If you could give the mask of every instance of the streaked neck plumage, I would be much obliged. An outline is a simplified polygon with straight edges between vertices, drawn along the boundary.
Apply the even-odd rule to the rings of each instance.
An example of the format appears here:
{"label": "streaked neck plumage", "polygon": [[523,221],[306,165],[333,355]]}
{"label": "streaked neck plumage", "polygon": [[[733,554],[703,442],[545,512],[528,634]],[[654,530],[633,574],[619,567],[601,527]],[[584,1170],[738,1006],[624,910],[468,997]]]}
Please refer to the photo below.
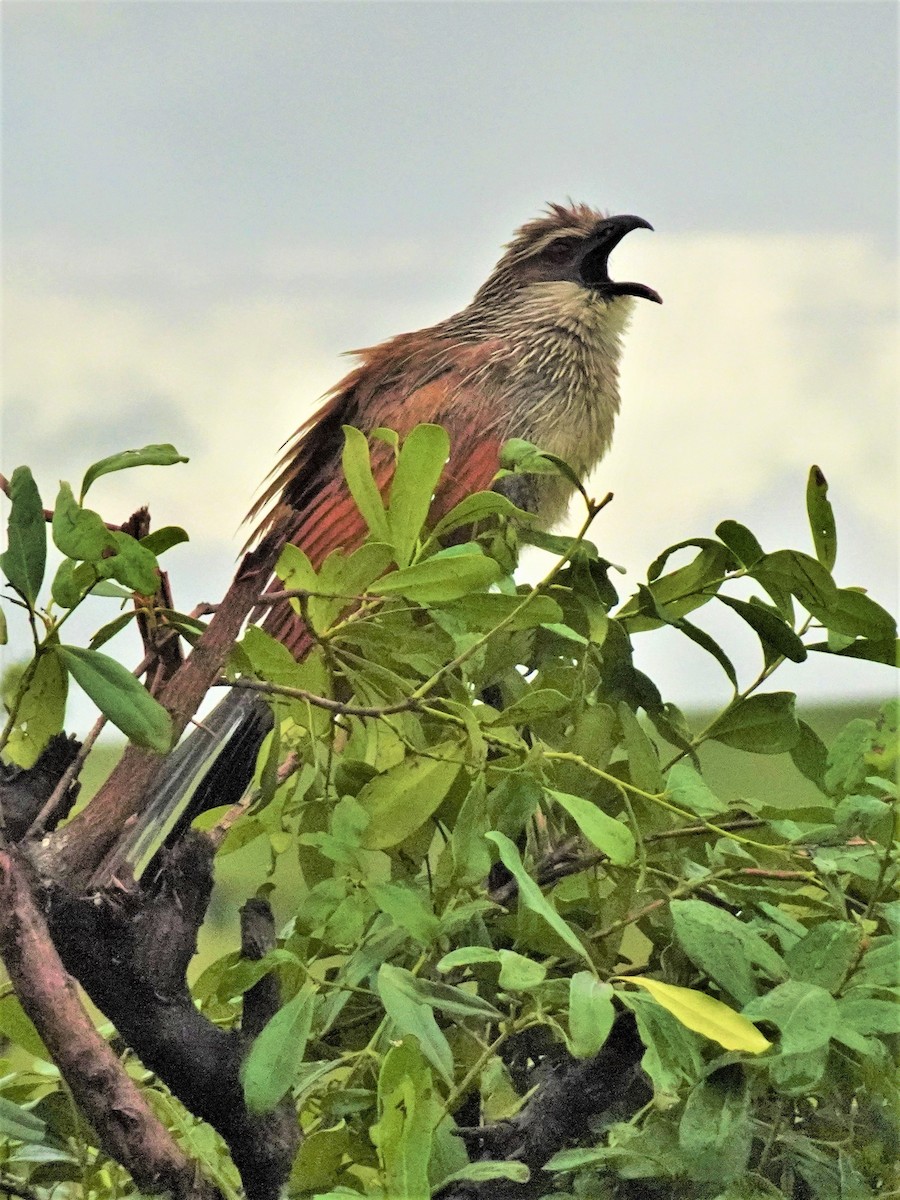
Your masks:
{"label": "streaked neck plumage", "polygon": [[[497,410],[502,416],[501,436],[525,438],[566,460],[582,478],[591,472],[609,448],[619,407],[618,366],[623,337],[635,302],[629,296],[607,300],[570,281],[546,281],[500,290],[489,286],[493,279],[476,296],[471,305],[437,327],[434,332],[452,341],[468,343],[497,340],[497,352],[480,372],[481,380],[497,398]],[[541,522],[548,526],[562,519],[572,493],[571,486],[556,477],[541,477],[537,484]]]}

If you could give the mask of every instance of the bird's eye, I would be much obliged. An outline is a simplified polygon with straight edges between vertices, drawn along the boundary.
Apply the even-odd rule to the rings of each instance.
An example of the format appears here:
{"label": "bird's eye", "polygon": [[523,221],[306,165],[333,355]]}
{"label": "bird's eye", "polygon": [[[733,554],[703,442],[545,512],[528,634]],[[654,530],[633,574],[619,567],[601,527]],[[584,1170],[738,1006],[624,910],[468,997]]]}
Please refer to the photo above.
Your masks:
{"label": "bird's eye", "polygon": [[568,260],[571,256],[578,242],[578,238],[570,237],[562,237],[556,239],[549,244],[544,251],[544,259],[550,263],[559,264]]}

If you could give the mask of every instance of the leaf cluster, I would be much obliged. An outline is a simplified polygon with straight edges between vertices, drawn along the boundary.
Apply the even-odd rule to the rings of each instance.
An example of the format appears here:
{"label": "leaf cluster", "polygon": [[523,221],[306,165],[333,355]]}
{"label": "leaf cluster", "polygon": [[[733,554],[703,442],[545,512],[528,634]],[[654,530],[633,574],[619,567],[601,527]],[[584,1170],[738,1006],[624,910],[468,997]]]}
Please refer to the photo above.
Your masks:
{"label": "leaf cluster", "polygon": [[[49,739],[63,729],[69,680],[74,680],[89,696],[103,715],[135,743],[164,753],[171,748],[171,724],[167,713],[118,661],[97,649],[141,615],[155,621],[160,616],[152,601],[159,588],[158,554],[188,539],[184,529],[166,526],[139,539],[124,531],[106,524],[98,513],[83,504],[89,487],[101,476],[142,465],[169,465],[188,461],[169,444],[124,451],[96,462],[86,471],[77,500],[69,483],[61,482],[52,514],[45,515],[39,491],[28,466],[16,468],[9,484],[8,548],[0,557],[0,567],[12,593],[9,603],[25,612],[35,651],[7,703],[7,719],[0,742],[6,759],[22,768],[31,768]],[[59,633],[68,619],[89,595],[110,598],[129,608],[99,629],[87,648],[63,644]],[[42,599],[48,556],[47,516],[50,520],[52,544],[62,557],[49,585],[49,597]],[[7,620],[0,609],[0,641],[6,642]]]}
{"label": "leaf cluster", "polygon": [[[371,535],[356,551],[335,550],[317,570],[298,548],[286,547],[277,571],[313,641],[301,664],[257,626],[248,629],[230,658],[229,681],[264,689],[277,724],[259,759],[253,807],[231,830],[220,855],[263,845],[269,869],[255,884],[291,907],[277,948],[256,962],[229,953],[206,967],[193,988],[196,1002],[215,1023],[233,1025],[248,991],[267,976],[278,980],[284,1004],[252,1044],[241,1072],[248,1106],[266,1112],[291,1095],[305,1136],[287,1189],[291,1197],[363,1196],[423,1200],[461,1182],[512,1181],[549,1200],[658,1196],[702,1200],[863,1200],[896,1185],[896,1101],[888,1070],[899,1030],[897,962],[896,754],[898,705],[888,703],[874,721],[854,720],[828,748],[795,712],[795,695],[768,685],[779,665],[818,653],[894,662],[894,619],[862,590],[835,582],[836,528],[822,472],[813,467],[806,494],[814,551],[767,550],[735,519],[663,551],[624,601],[587,529],[601,507],[588,500],[581,532],[570,539],[540,533],[500,492],[478,493],[434,525],[428,511],[448,453],[445,433],[425,425],[404,440],[379,430],[397,456],[392,488],[382,496],[371,473],[367,439],[348,430],[343,469]],[[648,1101],[632,1111],[597,1111],[576,1145],[560,1145],[538,1179],[521,1160],[481,1156],[462,1132],[511,1120],[540,1098],[541,1070],[597,1056],[619,1020],[635,1020]],[[38,1151],[72,1156],[71,1118],[44,1067],[0,1080],[0,1160],[26,1164],[30,1183],[83,1179],[84,1164],[42,1168]],[[634,642],[670,625],[715,659],[733,687],[729,703],[698,729],[634,663]],[[715,741],[739,755],[789,755],[809,798],[719,795],[704,775],[704,747]],[[697,618],[708,604],[726,606],[759,640],[760,671],[748,681]],[[238,1188],[217,1142],[148,1079],[156,1104],[229,1196]],[[555,551],[555,565],[536,586],[518,583],[513,571],[523,543]],[[34,605],[37,552],[16,556],[6,574],[22,601]],[[0,1002],[0,1030],[42,1059],[10,996]],[[520,443],[510,449],[503,470],[569,470]],[[78,652],[49,649],[46,637],[36,657],[75,673]],[[37,542],[33,509],[21,508],[10,534]],[[69,570],[83,582],[106,568],[103,553]]]}

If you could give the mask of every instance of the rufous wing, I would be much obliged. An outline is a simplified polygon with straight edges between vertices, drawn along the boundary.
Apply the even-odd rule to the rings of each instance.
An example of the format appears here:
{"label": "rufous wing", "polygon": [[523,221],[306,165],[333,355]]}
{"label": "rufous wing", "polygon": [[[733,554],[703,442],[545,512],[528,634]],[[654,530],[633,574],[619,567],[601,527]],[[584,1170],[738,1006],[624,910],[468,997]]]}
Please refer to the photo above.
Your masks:
{"label": "rufous wing", "polygon": [[[284,540],[302,548],[317,570],[333,549],[355,550],[365,539],[369,530],[348,489],[341,466],[344,423],[368,430],[381,426],[396,430],[403,437],[419,423],[443,424],[450,436],[450,458],[435,493],[430,516],[434,523],[470,493],[490,488],[499,464],[503,422],[475,381],[481,374],[472,348],[466,348],[463,365],[442,363],[440,371],[414,371],[415,357],[406,359],[408,369],[372,388],[375,363],[365,364],[349,376],[293,443],[261,505],[278,494],[278,501],[263,522],[260,532],[278,529]],[[306,653],[312,641],[301,619],[286,602],[271,608],[263,623],[265,629],[289,647],[298,659]],[[372,476],[386,499],[393,477],[395,459],[392,448],[377,439],[371,445]],[[418,373],[420,384],[410,389],[409,380]],[[488,348],[479,347],[479,358]]]}

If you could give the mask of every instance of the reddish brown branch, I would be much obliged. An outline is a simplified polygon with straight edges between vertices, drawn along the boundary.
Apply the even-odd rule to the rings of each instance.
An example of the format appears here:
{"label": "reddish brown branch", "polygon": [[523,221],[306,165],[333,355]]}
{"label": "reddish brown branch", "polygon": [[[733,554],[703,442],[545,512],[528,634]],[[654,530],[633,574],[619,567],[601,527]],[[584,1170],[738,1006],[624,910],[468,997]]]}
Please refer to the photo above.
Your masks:
{"label": "reddish brown branch", "polygon": [[0,907],[5,915],[0,927],[0,951],[22,1007],[34,1023],[81,1110],[95,1130],[104,1149],[130,1172],[141,1192],[153,1194],[168,1192],[175,1196],[200,1200],[219,1200],[220,1192],[198,1176],[196,1164],[186,1157],[157,1118],[107,1042],[98,1034],[80,1001],[74,981],[62,965],[41,912],[33,898],[25,868],[12,852],[0,849]]}

